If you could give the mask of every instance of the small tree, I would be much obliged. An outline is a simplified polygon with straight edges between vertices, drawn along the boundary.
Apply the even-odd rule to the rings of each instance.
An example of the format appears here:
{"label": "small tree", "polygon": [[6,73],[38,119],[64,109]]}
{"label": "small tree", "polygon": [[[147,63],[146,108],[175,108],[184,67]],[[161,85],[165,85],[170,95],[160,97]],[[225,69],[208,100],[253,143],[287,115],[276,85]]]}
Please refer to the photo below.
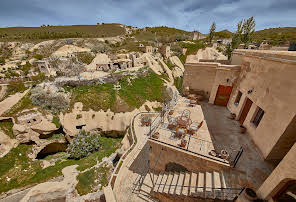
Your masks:
{"label": "small tree", "polygon": [[241,41],[245,44],[245,48],[247,48],[249,44],[252,40],[255,29],[255,26],[256,24],[253,16],[245,20],[244,21],[244,22],[242,26],[242,28]]}
{"label": "small tree", "polygon": [[78,134],[77,134],[73,140],[69,145],[67,149],[67,153],[69,154],[69,158],[74,159],[80,159],[87,156],[96,151],[100,148],[100,146],[99,135],[91,134],[84,131],[82,131]]}
{"label": "small tree", "polygon": [[248,19],[242,20],[237,24],[237,30],[235,34],[233,35],[231,44],[227,45],[226,47],[225,54],[227,55],[228,59],[230,59],[233,51],[235,49],[237,49],[240,43],[244,43],[244,47],[247,48],[248,48],[249,43],[253,40],[252,39],[255,29],[255,21],[253,16]]}
{"label": "small tree", "polygon": [[215,33],[216,28],[216,24],[217,23],[213,22],[210,28],[209,34],[209,38],[210,42],[211,43]]}

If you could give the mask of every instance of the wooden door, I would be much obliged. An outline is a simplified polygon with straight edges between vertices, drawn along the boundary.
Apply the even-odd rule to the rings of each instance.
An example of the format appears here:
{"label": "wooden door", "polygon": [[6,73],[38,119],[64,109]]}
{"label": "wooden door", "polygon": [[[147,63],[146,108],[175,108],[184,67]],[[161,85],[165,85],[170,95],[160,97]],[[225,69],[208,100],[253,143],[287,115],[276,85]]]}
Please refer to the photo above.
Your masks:
{"label": "wooden door", "polygon": [[239,119],[240,124],[243,125],[243,121],[244,122],[251,107],[253,102],[248,98],[247,99],[243,109]]}
{"label": "wooden door", "polygon": [[227,106],[232,90],[233,87],[231,86],[227,86],[219,85],[216,96],[214,103],[215,105],[226,106]]}

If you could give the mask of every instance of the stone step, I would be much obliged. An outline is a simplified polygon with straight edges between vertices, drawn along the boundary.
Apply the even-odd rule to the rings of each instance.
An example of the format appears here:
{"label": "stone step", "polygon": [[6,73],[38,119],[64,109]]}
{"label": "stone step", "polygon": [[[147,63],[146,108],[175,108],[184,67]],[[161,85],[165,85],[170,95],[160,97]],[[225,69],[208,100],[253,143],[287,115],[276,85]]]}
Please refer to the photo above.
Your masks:
{"label": "stone step", "polygon": [[182,171],[179,175],[179,180],[178,178],[177,186],[175,192],[175,194],[179,195],[183,192],[182,191],[184,180],[184,176],[185,176],[183,172]]}
{"label": "stone step", "polygon": [[173,177],[173,173],[171,171],[169,174],[168,172],[168,177],[166,182],[165,185],[163,192],[167,194],[169,193],[170,188],[172,181]]}
{"label": "stone step", "polygon": [[196,193],[197,179],[197,174],[195,173],[191,173],[190,187],[191,185],[189,192],[190,195],[194,195]]}
{"label": "stone step", "polygon": [[203,193],[204,191],[205,182],[204,184],[205,178],[205,174],[200,172],[198,174],[198,185],[197,192],[199,192]]}
{"label": "stone step", "polygon": [[213,173],[213,183],[214,197],[220,199],[224,198],[223,197],[222,189],[220,188],[222,188],[220,175],[219,172],[215,171]]}
{"label": "stone step", "polygon": [[160,183],[161,185],[159,187],[158,192],[161,193],[163,192],[165,186],[164,186],[166,183],[168,177],[168,173],[166,171],[163,175],[162,179]]}
{"label": "stone step", "polygon": [[153,190],[153,191],[158,192],[159,188],[159,185],[162,179],[163,175],[163,173],[160,173],[157,178],[154,189]]}
{"label": "stone step", "polygon": [[225,189],[222,189],[222,198],[224,201],[227,197],[226,198],[227,194],[227,189],[224,188],[227,188],[225,178],[223,173],[221,171],[220,175],[221,183],[221,187]]}
{"label": "stone step", "polygon": [[173,195],[174,193],[175,195],[176,186],[178,182],[179,175],[180,174],[175,172],[173,175],[173,177],[169,192],[169,193]]}
{"label": "stone step", "polygon": [[184,183],[182,193],[182,195],[188,196],[190,183],[191,174],[188,172],[186,172],[185,175],[184,179]]}
{"label": "stone step", "polygon": [[213,187],[213,180],[212,175],[214,175],[210,172],[206,172],[205,183],[205,197],[208,198],[212,198],[210,199],[214,198],[213,191],[212,193]]}

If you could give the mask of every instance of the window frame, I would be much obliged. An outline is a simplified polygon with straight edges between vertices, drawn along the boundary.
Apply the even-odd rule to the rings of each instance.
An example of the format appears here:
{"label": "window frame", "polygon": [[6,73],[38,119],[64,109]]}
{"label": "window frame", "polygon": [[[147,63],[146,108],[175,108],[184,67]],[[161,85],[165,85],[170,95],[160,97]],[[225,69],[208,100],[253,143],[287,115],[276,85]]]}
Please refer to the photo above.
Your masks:
{"label": "window frame", "polygon": [[239,89],[237,95],[238,96],[236,96],[234,104],[236,106],[238,106],[242,97],[242,93]]}
{"label": "window frame", "polygon": [[261,109],[258,105],[257,108],[254,114],[254,116],[252,120],[251,121],[251,122],[254,127],[258,127],[265,113],[265,112],[262,108]]}

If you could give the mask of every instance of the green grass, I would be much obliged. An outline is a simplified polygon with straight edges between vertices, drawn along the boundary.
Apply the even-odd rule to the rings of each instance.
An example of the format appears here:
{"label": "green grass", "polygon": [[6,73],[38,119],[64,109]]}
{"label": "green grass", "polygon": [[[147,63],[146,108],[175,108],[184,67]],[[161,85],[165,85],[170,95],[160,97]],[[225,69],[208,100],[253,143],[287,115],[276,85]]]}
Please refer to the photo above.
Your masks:
{"label": "green grass", "polygon": [[178,77],[174,79],[174,84],[180,93],[182,93],[183,78],[184,77]]}
{"label": "green grass", "polygon": [[0,129],[7,135],[11,138],[15,138],[15,136],[14,136],[12,128],[13,128],[13,122],[11,121],[4,121],[0,122]]}
{"label": "green grass", "polygon": [[53,135],[49,138],[46,139],[48,140],[59,139],[64,137],[64,135],[60,133],[59,134],[55,134]]}
{"label": "green grass", "polygon": [[[6,156],[0,159],[0,193],[6,192],[12,189],[22,187],[33,184],[44,182],[52,178],[62,175],[61,171],[64,167],[77,164],[78,166],[78,170],[82,171],[86,169],[95,165],[97,161],[101,161],[103,157],[109,156],[117,150],[120,144],[121,140],[120,138],[114,138],[100,137],[100,139],[102,146],[100,150],[86,157],[79,160],[59,160],[52,166],[42,169],[40,162],[42,161],[38,160],[33,161],[26,155],[32,151],[32,145],[26,145],[22,144],[17,147],[12,149]],[[10,181],[6,181],[7,177],[11,179]]]}
{"label": "green grass", "polygon": [[78,54],[77,52],[77,57],[78,61],[86,64],[90,64],[95,57],[95,56],[90,53],[86,52],[79,52]]}
{"label": "green grass", "polygon": [[94,85],[75,87],[75,88],[67,86],[64,87],[65,91],[71,92],[70,111],[76,102],[80,102],[83,103],[83,110],[86,111],[92,109],[95,111],[103,110],[106,111],[109,109],[112,111],[117,112],[118,108],[117,103],[117,95],[122,100],[128,105],[126,110],[130,110],[136,108],[138,108],[144,104],[146,100],[163,102],[167,98],[167,94],[164,85],[164,81],[160,78],[168,79],[165,75],[159,76],[150,70],[147,76],[142,77],[131,80],[132,85],[129,85],[127,79],[128,77],[123,78],[120,82],[121,88],[117,93],[113,88],[113,84],[109,83],[98,85]]}
{"label": "green grass", "polygon": [[125,29],[117,24],[103,24],[101,25],[83,25],[61,26],[37,27],[18,27],[0,28],[0,40],[3,41],[19,40],[20,41],[45,40],[50,39],[75,38],[89,38],[108,37],[112,37],[125,34]]}
{"label": "green grass", "polygon": [[71,91],[72,94],[70,104],[70,109],[72,109],[75,103],[78,102],[82,102],[83,104],[83,110],[87,111],[91,109],[95,110],[93,111],[98,111],[102,109],[102,110],[107,111],[107,109],[113,109],[116,97],[115,95],[115,91],[113,88],[113,84],[109,83],[105,83],[107,84],[96,85],[82,86],[73,88],[71,87],[64,87],[66,91]]}
{"label": "green grass", "polygon": [[119,94],[122,99],[131,106],[133,106],[139,108],[146,100],[151,101],[155,101],[164,102],[167,98],[167,94],[164,85],[164,81],[160,79],[158,75],[151,71],[150,71],[148,75],[144,77],[134,79],[131,81],[132,85],[128,85],[128,84],[127,80],[123,80],[120,82],[121,86],[121,89],[119,90]]}
{"label": "green grass", "polygon": [[60,121],[58,116],[53,116],[52,122],[56,125],[57,128],[61,128],[59,127],[61,126]]}
{"label": "green grass", "polygon": [[172,62],[165,62],[165,63],[171,71],[172,69],[173,71],[174,67],[171,63]]}
{"label": "green grass", "polygon": [[100,184],[101,184],[101,188],[107,185],[108,181],[107,175],[110,170],[110,168],[106,167],[100,167],[98,168],[93,168],[85,172],[80,174],[77,176],[78,182],[76,186],[76,189],[79,195],[85,195],[92,192],[98,191],[98,189],[96,187]]}
{"label": "green grass", "polygon": [[36,106],[32,104],[30,97],[31,93],[27,93],[20,101],[11,108],[10,109],[10,110],[4,113],[4,116],[11,116],[17,118],[15,117],[17,113],[23,111],[25,109],[31,109],[35,107],[36,107]]}
{"label": "green grass", "polygon": [[186,56],[187,55],[189,55],[196,54],[199,49],[205,48],[205,45],[201,42],[203,41],[192,41],[195,43],[182,43],[181,46],[183,48],[187,48]]}
{"label": "green grass", "polygon": [[28,89],[28,87],[25,87],[24,83],[20,81],[11,81],[7,87],[6,92],[2,99],[3,100],[7,98],[7,97],[16,93],[21,92],[21,93]]}
{"label": "green grass", "polygon": [[193,33],[182,30],[174,28],[166,27],[167,26],[163,26],[159,27],[147,27],[145,32],[144,29],[138,30],[132,35],[139,41],[155,41],[157,38],[157,41],[164,43],[174,42],[176,41],[185,40],[189,40],[192,38],[192,34]]}
{"label": "green grass", "polygon": [[288,44],[293,41],[295,42],[296,40],[296,28],[294,27],[282,27],[278,28],[273,28],[256,31],[254,34],[254,41],[259,43],[265,40],[270,44],[275,46],[280,45]]}

